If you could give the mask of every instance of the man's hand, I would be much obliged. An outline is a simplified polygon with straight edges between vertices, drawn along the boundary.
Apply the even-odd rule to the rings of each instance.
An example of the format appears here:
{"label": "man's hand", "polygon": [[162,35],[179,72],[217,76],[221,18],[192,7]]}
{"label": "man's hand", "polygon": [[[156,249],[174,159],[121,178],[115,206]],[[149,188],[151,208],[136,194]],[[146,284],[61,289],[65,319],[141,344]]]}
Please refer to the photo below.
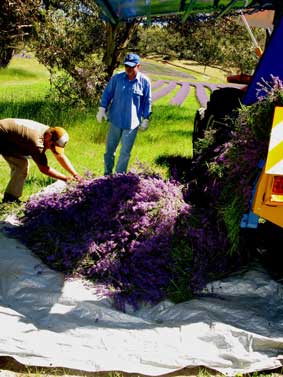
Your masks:
{"label": "man's hand", "polygon": [[78,182],[78,183],[82,183],[84,179],[80,175],[76,174],[75,174],[71,176],[67,176],[65,177],[65,181],[66,183],[70,183],[74,182],[74,180]]}
{"label": "man's hand", "polygon": [[82,177],[78,174],[74,174],[73,177],[75,180],[81,183],[83,181],[83,177]]}
{"label": "man's hand", "polygon": [[147,129],[149,126],[149,119],[143,119],[143,120],[139,127],[140,130],[143,131],[147,130]]}
{"label": "man's hand", "polygon": [[100,124],[103,120],[107,120],[106,109],[102,107],[99,107],[96,117],[97,120]]}

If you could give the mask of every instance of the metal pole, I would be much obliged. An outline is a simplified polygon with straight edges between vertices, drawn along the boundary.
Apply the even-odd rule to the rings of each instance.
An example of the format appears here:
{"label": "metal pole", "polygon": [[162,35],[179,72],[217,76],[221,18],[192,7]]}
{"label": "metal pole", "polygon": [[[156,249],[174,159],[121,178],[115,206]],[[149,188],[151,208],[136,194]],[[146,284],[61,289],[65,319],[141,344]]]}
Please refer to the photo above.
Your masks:
{"label": "metal pole", "polygon": [[262,51],[250,27],[250,26],[247,21],[243,13],[242,12],[240,13],[243,23],[244,21],[244,25],[245,25],[248,32],[256,49],[256,55],[259,57],[261,57],[263,52]]}

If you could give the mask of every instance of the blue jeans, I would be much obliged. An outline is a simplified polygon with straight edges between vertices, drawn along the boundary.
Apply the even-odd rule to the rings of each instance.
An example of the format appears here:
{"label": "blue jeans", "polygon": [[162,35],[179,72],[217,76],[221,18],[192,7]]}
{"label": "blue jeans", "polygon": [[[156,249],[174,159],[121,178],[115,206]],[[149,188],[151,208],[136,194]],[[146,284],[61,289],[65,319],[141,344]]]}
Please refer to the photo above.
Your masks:
{"label": "blue jeans", "polygon": [[120,141],[121,141],[121,149],[119,158],[116,167],[115,172],[120,173],[126,173],[131,153],[132,148],[136,138],[138,127],[134,129],[121,129],[114,126],[110,124],[106,142],[106,151],[104,155],[104,174],[108,175],[112,174],[115,160],[115,156],[116,150]]}

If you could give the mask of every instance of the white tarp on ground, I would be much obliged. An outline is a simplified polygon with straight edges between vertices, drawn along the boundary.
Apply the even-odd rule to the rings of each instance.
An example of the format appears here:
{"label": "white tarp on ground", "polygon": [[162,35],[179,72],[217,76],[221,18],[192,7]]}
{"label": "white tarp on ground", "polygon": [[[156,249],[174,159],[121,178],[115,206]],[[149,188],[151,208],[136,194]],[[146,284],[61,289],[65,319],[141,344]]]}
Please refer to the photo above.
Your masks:
{"label": "white tarp on ground", "polygon": [[196,299],[176,305],[166,301],[152,308],[144,308],[138,312],[126,314],[112,309],[110,299],[99,296],[95,287],[87,285],[79,280],[64,281],[62,274],[53,271],[48,268],[28,250],[15,240],[6,237],[0,229],[0,356],[9,356],[26,365],[62,367],[94,372],[103,371],[120,371],[152,375],[166,374],[187,367],[204,366],[231,376],[238,374],[281,367],[283,363],[283,286],[271,279],[264,271],[257,267],[214,283],[208,286],[208,294]]}

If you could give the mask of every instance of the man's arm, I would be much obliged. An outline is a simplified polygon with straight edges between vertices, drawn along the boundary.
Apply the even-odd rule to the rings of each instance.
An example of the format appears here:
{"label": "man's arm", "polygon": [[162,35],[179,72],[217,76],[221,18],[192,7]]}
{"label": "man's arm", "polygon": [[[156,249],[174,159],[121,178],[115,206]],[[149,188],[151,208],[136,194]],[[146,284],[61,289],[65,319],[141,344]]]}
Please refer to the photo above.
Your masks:
{"label": "man's arm", "polygon": [[67,171],[72,175],[72,177],[79,181],[83,179],[79,176],[79,175],[74,168],[72,164],[66,155],[62,154],[55,154],[55,156],[60,165]]}
{"label": "man's arm", "polygon": [[113,100],[113,97],[115,93],[115,88],[118,80],[120,76],[120,74],[117,74],[111,77],[111,78],[104,89],[101,97],[100,104],[99,106],[105,108],[107,112],[110,102]]}
{"label": "man's arm", "polygon": [[152,114],[151,110],[152,104],[152,96],[151,83],[148,81],[144,82],[146,83],[144,90],[144,103],[143,114],[143,118],[148,119],[150,119],[151,114]]}
{"label": "man's arm", "polygon": [[65,181],[66,182],[72,180],[73,178],[79,181],[83,180],[82,179],[77,173],[76,171],[67,157],[63,154],[54,154],[57,160],[62,167],[72,175],[72,177],[67,175],[63,174],[57,170],[47,165],[42,165],[38,163],[37,164],[38,167],[41,172],[49,177]]}
{"label": "man's arm", "polygon": [[65,181],[66,182],[72,179],[72,177],[68,176],[65,175],[61,173],[55,169],[51,167],[43,165],[37,164],[38,167],[41,172],[46,175],[52,178],[53,178]]}
{"label": "man's arm", "polygon": [[140,130],[143,131],[147,130],[149,126],[150,121],[150,117],[152,113],[151,110],[152,99],[151,92],[151,84],[149,80],[147,79],[145,80],[144,81],[144,89],[143,104],[142,111],[143,119],[139,127]]}

